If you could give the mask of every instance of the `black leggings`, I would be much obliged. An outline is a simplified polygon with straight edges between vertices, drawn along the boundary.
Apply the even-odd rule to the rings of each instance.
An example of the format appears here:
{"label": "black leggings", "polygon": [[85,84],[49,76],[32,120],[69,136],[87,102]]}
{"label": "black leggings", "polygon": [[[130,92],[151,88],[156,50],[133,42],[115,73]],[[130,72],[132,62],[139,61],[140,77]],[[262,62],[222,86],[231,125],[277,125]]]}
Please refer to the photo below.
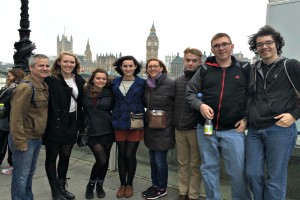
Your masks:
{"label": "black leggings", "polygon": [[132,185],[134,176],[136,171],[137,162],[136,158],[136,154],[139,144],[139,142],[120,141],[122,142],[117,142],[118,150],[118,162],[119,176],[121,184],[121,185],[125,186],[128,185]]}
{"label": "black leggings", "polygon": [[99,180],[104,180],[104,179],[106,175],[109,163],[110,152],[111,150],[112,144],[105,145],[99,144],[94,144],[96,145],[89,146],[92,151],[96,161],[93,166],[92,169],[90,176],[90,180],[95,181],[98,179]]}
{"label": "black leggings", "polygon": [[[68,170],[70,157],[73,146],[73,144],[62,145],[48,144],[46,145],[45,146],[46,150],[46,154],[45,167],[47,176],[49,181],[55,180],[57,178],[66,179],[67,172]],[[56,170],[56,160],[58,156],[59,154],[59,159],[58,164]]]}

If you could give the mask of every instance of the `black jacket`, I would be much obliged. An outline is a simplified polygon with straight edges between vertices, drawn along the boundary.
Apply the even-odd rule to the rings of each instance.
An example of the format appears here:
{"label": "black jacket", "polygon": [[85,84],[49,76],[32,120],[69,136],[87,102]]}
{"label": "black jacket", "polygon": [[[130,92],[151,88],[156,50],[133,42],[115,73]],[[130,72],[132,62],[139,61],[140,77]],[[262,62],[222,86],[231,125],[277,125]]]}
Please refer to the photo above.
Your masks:
{"label": "black jacket", "polygon": [[[151,129],[146,126],[145,131],[144,142],[146,147],[151,150],[162,151],[168,150],[174,148],[175,144],[175,131],[173,123],[173,111],[174,107],[175,87],[175,81],[167,76],[164,72],[160,78],[159,78],[155,88],[151,90],[147,85],[146,87],[144,95],[146,103],[148,110],[162,110],[166,111],[167,123],[167,127],[164,129]],[[149,117],[146,113],[146,124],[148,124]]]}
{"label": "black jacket", "polygon": [[[76,134],[66,134],[69,127],[69,111],[71,99],[72,89],[67,84],[61,74],[58,74],[58,78],[51,76],[46,78],[45,81],[49,87],[49,95],[48,116],[48,120],[45,134],[43,140],[44,144],[50,143],[61,144],[76,143]],[[75,81],[78,88],[78,92],[79,92],[77,100],[77,129],[82,130],[84,126],[82,116],[82,104],[83,86],[85,83],[85,81],[80,75],[76,74],[75,77]]]}
{"label": "black jacket", "polygon": [[111,89],[107,87],[104,87],[100,95],[97,99],[98,103],[96,109],[92,102],[93,98],[89,96],[90,95],[84,92],[83,99],[83,105],[85,117],[85,122],[89,124],[91,128],[90,127],[89,134],[91,136],[99,136],[107,134],[112,134],[114,133],[112,125],[112,120],[111,111],[113,107],[113,103],[114,99],[113,94]]}
{"label": "black jacket", "polygon": [[195,129],[197,124],[197,111],[191,108],[186,99],[186,91],[187,83],[191,80],[192,76],[197,72],[195,71],[189,71],[185,70],[183,75],[180,76],[175,79],[176,89],[175,88],[174,116],[174,120],[173,122],[176,129],[181,130],[186,130]]}
{"label": "black jacket", "polygon": [[[187,99],[192,108],[198,111],[201,104],[204,103],[208,105],[213,109],[214,113],[213,123],[216,130],[226,130],[235,129],[235,124],[245,116],[246,108],[245,104],[247,78],[240,63],[232,56],[232,63],[230,67],[223,68],[218,65],[214,56],[206,58],[205,66],[201,66],[188,84],[187,89]],[[199,114],[198,121],[199,124],[204,125],[205,120],[201,114]],[[197,95],[200,91],[203,95],[203,99],[198,99]]]}
{"label": "black jacket", "polygon": [[[248,98],[247,104],[248,106],[248,112],[247,116],[248,124],[258,129],[267,128],[272,126],[276,123],[278,119],[274,119],[274,117],[283,113],[289,113],[297,120],[300,116],[300,105],[297,106],[296,101],[296,97],[295,92],[292,86],[287,77],[284,67],[283,63],[285,59],[281,58],[272,66],[264,78],[261,65],[262,64],[260,60],[251,67]],[[300,83],[299,79],[300,75],[300,63],[296,60],[292,59],[288,59],[286,64],[288,72],[294,84],[298,91],[300,91]]]}

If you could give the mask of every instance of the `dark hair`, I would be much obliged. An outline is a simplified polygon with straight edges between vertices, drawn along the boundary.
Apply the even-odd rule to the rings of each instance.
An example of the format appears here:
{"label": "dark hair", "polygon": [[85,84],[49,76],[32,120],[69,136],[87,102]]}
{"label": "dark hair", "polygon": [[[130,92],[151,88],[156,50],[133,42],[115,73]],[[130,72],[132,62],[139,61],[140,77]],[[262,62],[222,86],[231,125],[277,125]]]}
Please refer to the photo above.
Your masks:
{"label": "dark hair", "polygon": [[152,58],[148,60],[146,64],[146,70],[147,72],[148,65],[150,61],[157,61],[162,68],[163,66],[163,70],[162,73],[167,73],[167,69],[163,62],[161,60],[154,58]]}
{"label": "dark hair", "polygon": [[113,64],[114,67],[116,72],[122,76],[125,74],[122,72],[121,67],[123,63],[123,61],[127,60],[131,60],[133,61],[135,66],[136,66],[136,68],[134,72],[134,75],[136,75],[140,72],[142,67],[140,63],[132,56],[125,56],[118,58]]}
{"label": "dark hair", "polygon": [[232,43],[231,39],[229,35],[225,33],[218,33],[214,35],[211,40],[211,46],[213,41],[222,37],[227,37],[228,38],[230,43]]}
{"label": "dark hair", "polygon": [[268,25],[264,25],[266,26],[260,28],[258,32],[250,36],[249,37],[248,44],[251,46],[248,48],[256,54],[257,54],[257,49],[256,44],[257,46],[257,41],[256,41],[258,37],[268,36],[271,35],[275,43],[277,49],[277,53],[279,56],[282,52],[282,47],[284,46],[285,42],[283,38],[280,33],[275,30],[275,29]]}
{"label": "dark hair", "polygon": [[70,52],[64,51],[63,53],[62,51],[54,62],[52,66],[51,71],[50,70],[51,75],[56,76],[56,75],[61,73],[61,66],[57,63],[60,62],[62,60],[63,56],[67,55],[70,56],[74,57],[75,59],[75,67],[72,72],[72,73],[76,74],[80,72],[80,64],[78,58],[75,56],[76,55]]}
{"label": "dark hair", "polygon": [[14,79],[11,80],[9,84],[13,83],[14,82],[20,83],[23,79],[25,76],[25,74],[21,69],[15,68],[12,69],[7,72],[10,73],[14,76]]}

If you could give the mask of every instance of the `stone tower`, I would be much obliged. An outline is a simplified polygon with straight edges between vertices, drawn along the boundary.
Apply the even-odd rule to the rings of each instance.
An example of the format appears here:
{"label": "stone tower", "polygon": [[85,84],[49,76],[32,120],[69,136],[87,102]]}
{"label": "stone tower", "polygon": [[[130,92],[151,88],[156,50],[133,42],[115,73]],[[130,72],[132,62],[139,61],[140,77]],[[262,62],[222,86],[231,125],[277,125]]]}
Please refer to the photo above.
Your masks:
{"label": "stone tower", "polygon": [[150,30],[150,33],[148,37],[147,36],[146,45],[146,62],[151,58],[156,58],[157,60],[158,56],[159,42],[158,38],[156,34],[156,30],[154,26],[154,21],[153,24]]}
{"label": "stone tower", "polygon": [[91,62],[92,62],[92,53],[90,48],[89,39],[88,39],[85,52],[84,51],[85,59],[86,61]]}
{"label": "stone tower", "polygon": [[73,38],[71,34],[70,39],[69,41],[67,36],[63,34],[61,40],[60,39],[58,34],[57,39],[57,55],[59,55],[62,51],[66,51],[73,52]]}

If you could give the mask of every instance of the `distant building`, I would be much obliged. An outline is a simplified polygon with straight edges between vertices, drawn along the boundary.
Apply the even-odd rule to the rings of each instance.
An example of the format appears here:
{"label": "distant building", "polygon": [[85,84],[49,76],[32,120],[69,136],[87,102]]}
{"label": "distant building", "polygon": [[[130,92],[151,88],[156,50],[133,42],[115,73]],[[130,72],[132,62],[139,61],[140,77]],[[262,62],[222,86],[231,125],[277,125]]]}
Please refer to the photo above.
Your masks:
{"label": "distant building", "polygon": [[183,74],[183,57],[181,57],[180,58],[179,53],[177,53],[177,56],[172,60],[170,70],[170,75],[174,77],[177,77]]}
{"label": "distant building", "polygon": [[151,58],[158,58],[159,41],[159,40],[156,34],[156,30],[154,26],[154,21],[153,24],[150,30],[150,33],[148,37],[147,36],[146,45],[146,61],[147,61]]}
{"label": "distant building", "polygon": [[58,56],[61,52],[66,51],[73,52],[73,38],[71,34],[70,39],[69,41],[68,38],[64,33],[61,38],[61,41],[59,35],[57,37],[57,54]]}
{"label": "distant building", "polygon": [[251,60],[245,57],[244,56],[241,52],[237,53],[233,53],[233,55],[238,61],[247,62],[251,63]]}

